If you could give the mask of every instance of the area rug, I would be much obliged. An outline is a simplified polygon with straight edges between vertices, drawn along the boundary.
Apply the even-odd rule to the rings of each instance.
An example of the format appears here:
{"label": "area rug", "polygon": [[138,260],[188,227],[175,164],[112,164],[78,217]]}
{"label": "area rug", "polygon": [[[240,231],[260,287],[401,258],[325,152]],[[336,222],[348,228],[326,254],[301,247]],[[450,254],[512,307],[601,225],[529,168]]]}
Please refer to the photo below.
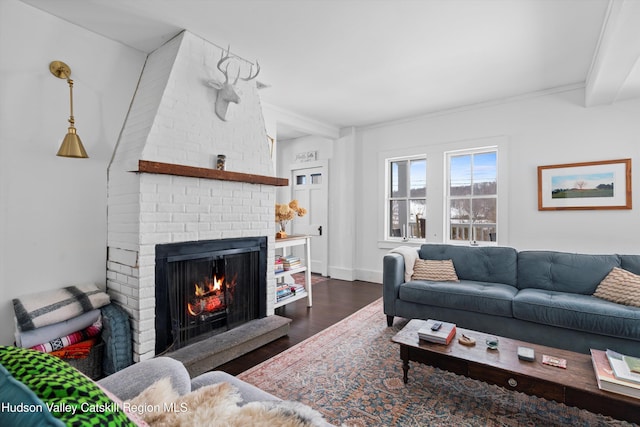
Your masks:
{"label": "area rug", "polygon": [[387,327],[381,298],[335,325],[253,368],[241,373],[238,377],[283,399],[302,402],[320,411],[330,423],[341,426],[537,426],[631,426],[632,424],[539,398],[512,391],[416,363],[411,364],[408,384],[404,384],[398,345],[391,342],[391,337],[407,324],[407,320],[397,318],[393,327]]}
{"label": "area rug", "polygon": [[[325,281],[329,280],[329,278],[318,274],[313,274],[312,272],[311,276],[311,280],[312,286]],[[293,273],[292,276],[295,282],[301,284],[305,284],[305,273]]]}

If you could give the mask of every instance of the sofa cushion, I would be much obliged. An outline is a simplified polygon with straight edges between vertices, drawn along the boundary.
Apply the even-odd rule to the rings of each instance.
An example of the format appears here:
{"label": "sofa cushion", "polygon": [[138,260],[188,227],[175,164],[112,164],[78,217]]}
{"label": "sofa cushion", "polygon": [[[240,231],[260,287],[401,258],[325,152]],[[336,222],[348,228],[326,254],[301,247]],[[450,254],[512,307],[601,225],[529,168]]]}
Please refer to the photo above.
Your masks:
{"label": "sofa cushion", "polygon": [[603,280],[598,286],[594,294],[595,297],[601,298],[616,303],[640,307],[640,276],[623,269],[617,267],[612,269],[610,273]]}
{"label": "sofa cushion", "polygon": [[616,255],[598,255],[578,254],[549,251],[523,251],[518,253],[518,289],[534,288],[551,291],[564,292],[587,295],[592,295],[598,285],[614,267],[620,267],[620,258]]}
{"label": "sofa cushion", "polygon": [[625,270],[632,272],[632,273],[640,275],[640,255],[619,255],[620,261],[620,267]]}
{"label": "sofa cushion", "polygon": [[441,244],[422,244],[419,253],[420,259],[443,260],[451,259],[455,267],[458,278],[464,280],[492,283],[502,283],[507,285],[516,286],[517,272],[517,250],[507,247],[476,247]]}
{"label": "sofa cushion", "polygon": [[518,290],[514,287],[502,284],[462,280],[458,283],[429,281],[413,281],[407,282],[400,286],[399,295],[401,300],[415,303],[491,314],[498,316],[512,317],[512,300]]}
{"label": "sofa cushion", "polygon": [[610,302],[591,296],[536,289],[527,289],[519,291],[513,301],[513,314],[515,318],[542,324],[617,337],[634,339],[640,341],[640,309]]}
{"label": "sofa cushion", "polygon": [[412,280],[450,281],[457,282],[459,281],[452,260],[427,260],[417,259],[414,264],[414,272],[412,276]]}

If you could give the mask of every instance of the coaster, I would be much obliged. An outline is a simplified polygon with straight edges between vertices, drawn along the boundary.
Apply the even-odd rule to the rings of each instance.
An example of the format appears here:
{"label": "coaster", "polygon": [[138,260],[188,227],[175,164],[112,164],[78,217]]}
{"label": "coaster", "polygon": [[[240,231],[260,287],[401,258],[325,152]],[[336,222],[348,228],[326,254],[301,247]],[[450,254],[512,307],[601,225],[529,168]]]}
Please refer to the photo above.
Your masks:
{"label": "coaster", "polygon": [[463,345],[468,346],[474,346],[476,342],[474,338],[469,337],[463,334],[458,338],[458,342]]}

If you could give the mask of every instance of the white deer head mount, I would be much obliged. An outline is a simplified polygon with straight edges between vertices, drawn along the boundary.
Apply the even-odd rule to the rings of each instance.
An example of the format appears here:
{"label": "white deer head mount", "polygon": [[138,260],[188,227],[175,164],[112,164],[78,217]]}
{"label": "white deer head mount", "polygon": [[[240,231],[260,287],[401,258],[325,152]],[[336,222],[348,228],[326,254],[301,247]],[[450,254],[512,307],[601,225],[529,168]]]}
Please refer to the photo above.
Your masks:
{"label": "white deer head mount", "polygon": [[[222,50],[220,59],[217,64],[217,68],[224,76],[224,82],[217,80],[210,80],[206,83],[217,90],[215,109],[216,114],[221,120],[226,121],[226,117],[229,105],[231,103],[239,104],[241,99],[237,89],[235,86],[240,78],[241,67],[238,63],[238,71],[233,83],[229,83],[229,62],[232,58],[230,54],[230,45],[226,52]],[[248,81],[255,79],[261,70],[259,64],[256,60],[256,71],[253,75],[253,66],[252,64],[247,78],[241,78],[241,80]],[[226,63],[225,68],[221,67]]]}

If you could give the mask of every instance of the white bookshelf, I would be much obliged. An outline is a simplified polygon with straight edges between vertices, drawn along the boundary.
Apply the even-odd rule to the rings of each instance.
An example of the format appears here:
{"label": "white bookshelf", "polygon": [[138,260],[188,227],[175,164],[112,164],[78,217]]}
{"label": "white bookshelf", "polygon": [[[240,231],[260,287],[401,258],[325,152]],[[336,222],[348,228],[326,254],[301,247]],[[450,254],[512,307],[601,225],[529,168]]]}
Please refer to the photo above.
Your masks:
{"label": "white bookshelf", "polygon": [[275,273],[276,283],[284,282],[285,278],[290,277],[291,274],[305,272],[305,284],[304,282],[305,291],[297,293],[294,295],[275,302],[275,308],[277,308],[301,299],[306,298],[308,307],[312,307],[312,295],[311,272],[309,267],[310,257],[310,244],[311,236],[307,235],[292,235],[285,238],[276,238],[275,245],[276,252],[281,252],[275,254],[286,256],[292,247],[297,246],[304,246],[305,253],[304,262],[302,266],[289,270]]}

